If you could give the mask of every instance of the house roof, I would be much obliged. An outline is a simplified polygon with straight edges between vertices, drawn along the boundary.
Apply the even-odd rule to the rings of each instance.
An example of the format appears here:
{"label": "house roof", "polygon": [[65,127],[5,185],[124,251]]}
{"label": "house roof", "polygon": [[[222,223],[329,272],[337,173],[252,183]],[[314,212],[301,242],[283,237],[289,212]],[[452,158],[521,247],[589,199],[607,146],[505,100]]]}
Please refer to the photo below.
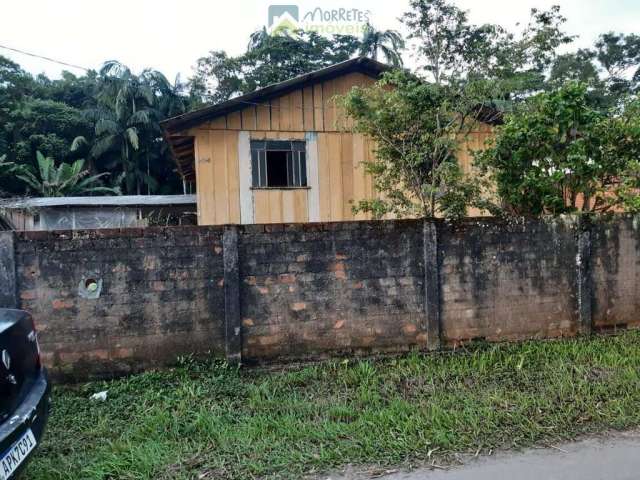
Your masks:
{"label": "house roof", "polygon": [[277,97],[310,84],[329,79],[353,72],[364,73],[377,78],[382,73],[390,68],[388,65],[365,57],[357,57],[308,73],[304,74],[282,82],[272,84],[244,95],[213,105],[167,119],[159,123],[167,133],[178,132],[223,115],[245,108],[250,105],[272,98]]}
{"label": "house roof", "polygon": [[281,82],[273,84],[238,97],[164,120],[160,123],[181,177],[187,181],[195,181],[195,157],[193,136],[181,134],[184,130],[232,112],[244,109],[249,105],[254,105],[285,94],[305,86],[344,75],[353,72],[360,72],[376,78],[391,67],[387,65],[365,57],[357,57]]}
{"label": "house roof", "polygon": [[0,209],[22,209],[56,207],[100,207],[111,206],[115,207],[132,206],[149,206],[151,207],[158,206],[181,205],[196,204],[196,195],[125,195],[123,196],[98,196],[92,197],[88,196],[74,197],[32,197],[16,198],[0,200]]}

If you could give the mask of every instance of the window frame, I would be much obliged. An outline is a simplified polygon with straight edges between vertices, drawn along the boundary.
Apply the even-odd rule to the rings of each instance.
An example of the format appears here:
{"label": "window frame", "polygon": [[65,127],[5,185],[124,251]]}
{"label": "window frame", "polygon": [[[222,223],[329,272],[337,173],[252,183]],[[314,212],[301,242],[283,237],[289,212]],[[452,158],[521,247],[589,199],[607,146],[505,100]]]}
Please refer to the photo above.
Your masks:
{"label": "window frame", "polygon": [[[251,140],[250,145],[251,167],[251,189],[306,189],[310,188],[308,184],[306,140]],[[267,156],[269,151],[286,152],[285,163],[286,161],[287,182],[287,186],[270,186],[268,183],[268,160]]]}

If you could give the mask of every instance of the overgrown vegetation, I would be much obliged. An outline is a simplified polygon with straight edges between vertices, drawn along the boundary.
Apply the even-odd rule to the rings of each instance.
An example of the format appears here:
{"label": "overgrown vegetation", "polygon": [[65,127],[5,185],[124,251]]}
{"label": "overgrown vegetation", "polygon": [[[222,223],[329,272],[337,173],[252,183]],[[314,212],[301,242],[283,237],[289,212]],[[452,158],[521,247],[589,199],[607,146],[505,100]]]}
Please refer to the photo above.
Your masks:
{"label": "overgrown vegetation", "polygon": [[353,206],[355,211],[371,212],[376,219],[390,213],[402,216],[432,217],[437,214],[452,218],[464,217],[468,205],[482,207],[482,195],[489,187],[481,179],[464,176],[457,159],[461,143],[476,123],[476,117],[482,109],[483,91],[479,84],[456,86],[426,82],[404,71],[396,71],[385,75],[373,88],[354,88],[344,99],[347,114],[355,119],[354,130],[376,140],[375,158],[365,162],[365,167],[372,176],[377,191],[383,193],[382,197],[361,200]]}
{"label": "overgrown vegetation", "polygon": [[[402,19],[408,30],[407,45],[415,56],[419,69],[384,81],[405,89],[393,99],[376,94],[351,96],[351,111],[360,130],[372,136],[381,145],[379,162],[367,166],[376,174],[383,199],[365,201],[354,207],[380,215],[387,212],[460,216],[473,201],[487,207],[486,197],[481,197],[485,181],[464,179],[451,153],[458,149],[470,124],[459,121],[477,112],[521,112],[520,103],[531,104],[531,97],[565,88],[569,81],[585,84],[587,107],[610,117],[621,115],[622,107],[637,95],[640,84],[640,35],[609,32],[600,36],[592,48],[561,54],[557,52],[575,39],[564,31],[565,19],[557,6],[546,10],[532,9],[529,21],[522,30],[496,24],[473,25],[465,12],[448,0],[412,0]],[[28,183],[16,182],[13,167],[29,166],[37,169],[36,151],[67,165],[84,157],[86,176],[100,175],[98,194],[118,190],[125,194],[179,193],[183,190],[158,124],[162,119],[189,111],[205,103],[222,101],[362,54],[400,67],[406,42],[395,30],[380,31],[368,24],[360,37],[339,34],[328,38],[313,32],[298,31],[272,35],[262,28],[251,35],[245,53],[234,57],[216,49],[197,60],[193,77],[184,82],[177,78],[173,83],[152,68],[135,73],[117,61],[107,61],[101,69],[77,76],[65,71],[58,81],[28,74],[12,61],[0,56],[0,157],[6,157],[0,168],[0,195],[41,194]],[[637,159],[626,164],[625,173],[613,187],[624,208],[636,208]],[[389,121],[377,132],[372,123],[377,117],[392,120],[390,114],[421,94],[425,95],[395,122]],[[420,139],[414,125],[431,129]],[[539,211],[554,212],[564,209],[540,207]],[[400,144],[404,153],[388,154]],[[419,78],[429,85],[420,86],[410,79]],[[431,123],[427,117],[435,113],[437,121]]]}
{"label": "overgrown vegetation", "polygon": [[[364,163],[381,195],[358,202],[353,208],[380,217],[388,213],[459,218],[472,206],[493,214],[542,215],[581,211],[605,211],[613,208],[638,210],[638,155],[640,148],[638,93],[640,82],[640,36],[608,33],[599,38],[594,49],[558,56],[558,48],[574,40],[562,30],[565,20],[557,6],[545,11],[532,9],[529,24],[517,35],[498,25],[472,25],[465,12],[446,0],[413,0],[404,18],[420,67],[417,72],[388,73],[375,87],[354,89],[343,99],[348,113],[354,119],[355,129],[376,140],[376,158]],[[463,175],[456,159],[476,121],[502,123],[485,153],[477,153],[476,169]]]}
{"label": "overgrown vegetation", "polygon": [[[177,78],[173,83],[155,69],[145,69],[138,74],[116,61],[107,61],[99,71],[89,71],[80,77],[64,71],[60,80],[51,80],[42,75],[33,77],[7,58],[0,56],[0,155],[6,156],[5,163],[37,168],[36,151],[59,162],[71,164],[81,158],[86,159],[87,175],[100,175],[101,186],[112,189],[94,190],[90,193],[108,193],[117,188],[125,194],[182,193],[182,186],[158,123],[163,119],[183,113],[209,102],[217,102],[342,61],[359,54],[400,64],[403,41],[398,33],[390,30],[379,31],[368,24],[361,39],[343,34],[328,38],[314,33],[296,32],[280,35],[269,35],[264,28],[252,34],[245,54],[232,58],[222,51],[214,51],[198,60],[193,77],[186,83]],[[17,182],[12,174],[3,167],[0,171],[0,195],[43,194],[28,183]]]}
{"label": "overgrown vegetation", "polygon": [[[485,453],[492,449],[551,443],[589,432],[627,428],[640,425],[640,332],[632,331],[616,336],[478,346],[460,351],[429,355],[415,354],[384,360],[335,361],[284,372],[236,371],[216,362],[204,363],[185,361],[176,369],[146,373],[119,380],[55,389],[54,408],[45,440],[27,471],[29,480],[90,479],[188,479],[300,478],[305,473],[322,472],[348,464],[393,465],[405,462],[445,462],[453,452]],[[106,402],[89,401],[90,394],[108,389]]]}
{"label": "overgrown vegetation", "polygon": [[496,137],[489,148],[477,155],[479,166],[491,175],[503,208],[510,213],[529,216],[575,212],[604,212],[616,207],[634,210],[638,193],[637,172],[634,167],[640,155],[640,119],[637,99],[624,103],[615,111],[601,111],[590,104],[587,84],[570,82],[556,90],[536,95],[528,99],[506,118],[505,124],[497,128]]}

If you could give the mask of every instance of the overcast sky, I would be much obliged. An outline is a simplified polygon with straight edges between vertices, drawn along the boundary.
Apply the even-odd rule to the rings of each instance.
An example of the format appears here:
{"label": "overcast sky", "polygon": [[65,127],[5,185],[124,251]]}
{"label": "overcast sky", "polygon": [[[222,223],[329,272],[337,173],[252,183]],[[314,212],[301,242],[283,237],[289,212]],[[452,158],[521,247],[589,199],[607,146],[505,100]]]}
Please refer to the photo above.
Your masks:
{"label": "overcast sky", "polygon": [[[249,34],[267,23],[268,6],[273,3],[298,5],[301,14],[319,6],[326,10],[342,8],[369,10],[372,24],[379,29],[393,28],[403,31],[397,17],[407,10],[408,0],[381,1],[348,0],[338,1],[283,1],[275,2],[256,0],[108,0],[28,0],[12,1],[4,0],[0,20],[0,45],[16,48],[89,68],[98,68],[105,60],[116,59],[138,71],[146,67],[158,69],[171,79],[178,73],[184,78],[189,76],[197,59],[213,49],[221,49],[233,54],[244,52]],[[579,35],[576,46],[590,46],[599,33],[607,31],[640,33],[640,0],[456,0],[459,6],[469,11],[471,21],[475,23],[498,23],[511,28],[518,22],[527,22],[530,7],[546,8],[559,3],[567,20],[566,28],[569,33]],[[11,58],[33,74],[43,72],[52,77],[57,77],[63,68],[59,65],[0,49],[0,54]]]}

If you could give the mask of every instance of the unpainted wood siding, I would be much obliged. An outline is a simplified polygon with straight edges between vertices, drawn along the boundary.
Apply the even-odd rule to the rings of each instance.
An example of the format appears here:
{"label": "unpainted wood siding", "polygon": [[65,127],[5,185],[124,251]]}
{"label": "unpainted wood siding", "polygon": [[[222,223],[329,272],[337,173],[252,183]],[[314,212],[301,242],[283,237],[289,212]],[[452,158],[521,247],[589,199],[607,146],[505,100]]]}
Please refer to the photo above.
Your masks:
{"label": "unpainted wood siding", "polygon": [[[350,133],[351,123],[335,100],[336,95],[343,95],[355,86],[371,86],[376,80],[361,73],[351,73],[340,77],[305,87],[280,97],[249,105],[243,109],[201,124],[187,132],[195,138],[196,171],[198,212],[198,223],[202,225],[241,224],[241,195],[250,194],[253,223],[280,223],[318,221],[338,221],[371,218],[366,214],[353,214],[352,207],[357,201],[377,197],[371,176],[366,174],[363,162],[373,158],[375,147],[372,141],[360,134]],[[240,161],[238,149],[240,132],[248,132],[250,139],[304,140],[307,132],[316,132],[317,185],[296,189],[251,189],[250,193],[240,192],[239,165]],[[490,133],[490,127],[483,125],[472,135],[471,148],[479,148]],[[471,159],[465,147],[459,155],[464,171],[470,171]],[[313,198],[317,198],[319,205],[309,208]],[[317,218],[310,218],[309,211],[318,211]],[[315,156],[307,154],[308,161]],[[313,195],[315,187],[320,194]]]}
{"label": "unpainted wood siding", "polygon": [[203,225],[236,224],[240,222],[238,144],[238,131],[197,129],[195,137],[195,150],[198,218],[198,224]]}
{"label": "unpainted wood siding", "polygon": [[354,86],[369,86],[376,82],[373,78],[361,73],[348,73],[343,76],[298,89],[277,98],[249,103],[243,110],[224,115],[198,126],[198,129],[263,131],[318,131],[342,131],[351,127],[351,121],[345,118],[344,111],[335,100],[337,96],[346,94]]}

